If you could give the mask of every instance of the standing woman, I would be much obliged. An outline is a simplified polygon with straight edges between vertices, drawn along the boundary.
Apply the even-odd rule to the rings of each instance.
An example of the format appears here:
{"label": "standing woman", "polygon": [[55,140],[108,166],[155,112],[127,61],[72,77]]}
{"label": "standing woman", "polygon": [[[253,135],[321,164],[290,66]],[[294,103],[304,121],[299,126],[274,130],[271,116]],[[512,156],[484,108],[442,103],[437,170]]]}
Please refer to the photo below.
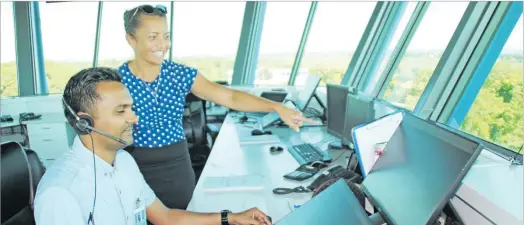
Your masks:
{"label": "standing woman", "polygon": [[140,119],[134,128],[134,143],[129,150],[135,159],[146,181],[158,197],[166,206],[171,208],[186,209],[191,198],[196,184],[182,124],[182,120],[186,95],[191,91],[200,98],[209,101],[240,111],[267,112],[277,112],[283,121],[297,132],[303,121],[308,120],[297,111],[288,108],[279,103],[274,102],[239,91],[224,87],[208,80],[196,69],[164,59],[170,48],[170,34],[166,17],[167,11],[166,6],[158,6],[142,5],[124,12],[124,23],[127,41],[134,51],[134,59],[122,64],[118,69],[123,78],[123,82],[129,90],[134,101],[133,108]]}

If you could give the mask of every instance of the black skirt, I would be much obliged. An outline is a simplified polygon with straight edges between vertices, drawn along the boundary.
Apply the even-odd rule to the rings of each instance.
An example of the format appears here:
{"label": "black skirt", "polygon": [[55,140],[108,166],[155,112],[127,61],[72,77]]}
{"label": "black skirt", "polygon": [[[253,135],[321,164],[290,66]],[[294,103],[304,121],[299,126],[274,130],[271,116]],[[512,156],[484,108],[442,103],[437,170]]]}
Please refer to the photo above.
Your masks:
{"label": "black skirt", "polygon": [[127,148],[136,161],[140,170],[144,177],[146,182],[155,193],[158,199],[169,208],[181,209],[185,210],[191,200],[196,183],[194,170],[193,170],[188,149],[187,142],[185,140],[163,147],[152,148],[134,147]]}

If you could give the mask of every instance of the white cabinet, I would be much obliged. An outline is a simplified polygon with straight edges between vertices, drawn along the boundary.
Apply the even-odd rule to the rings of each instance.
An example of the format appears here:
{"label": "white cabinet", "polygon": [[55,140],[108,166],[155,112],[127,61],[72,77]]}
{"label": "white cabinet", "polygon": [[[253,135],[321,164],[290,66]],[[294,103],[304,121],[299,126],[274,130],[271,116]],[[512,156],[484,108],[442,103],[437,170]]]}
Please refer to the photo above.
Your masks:
{"label": "white cabinet", "polygon": [[29,141],[29,147],[38,154],[40,159],[46,167],[50,166],[52,162],[62,155],[63,153],[69,149],[69,147],[66,129],[66,122],[57,122],[53,123],[27,123],[27,130]]}
{"label": "white cabinet", "polygon": [[[68,128],[64,114],[64,110],[62,106],[62,95],[59,94],[55,95],[7,98],[1,98],[0,105],[1,115],[11,115],[15,120],[11,123],[2,123],[0,128],[8,127],[25,126],[26,130],[25,136],[28,140],[29,148],[36,152],[43,164],[47,167],[51,165],[54,160],[61,156],[64,152],[68,150],[72,138],[70,134],[71,128]],[[41,114],[40,118],[32,120],[22,121],[18,121],[18,115],[24,112],[32,112],[36,114]]]}

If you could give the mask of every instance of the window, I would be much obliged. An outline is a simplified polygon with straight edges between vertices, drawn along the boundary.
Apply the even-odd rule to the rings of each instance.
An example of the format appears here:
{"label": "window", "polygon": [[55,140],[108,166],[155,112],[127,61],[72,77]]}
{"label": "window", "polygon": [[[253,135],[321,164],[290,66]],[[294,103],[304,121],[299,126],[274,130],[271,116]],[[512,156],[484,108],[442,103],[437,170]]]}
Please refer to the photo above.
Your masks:
{"label": "window", "polygon": [[255,77],[255,85],[283,85],[288,83],[294,61],[299,45],[311,4],[310,2],[268,2],[263,27],[257,69]]}
{"label": "window", "polygon": [[319,2],[317,8],[301,63],[301,67],[296,78],[295,85],[299,86],[305,84],[308,75],[313,75],[320,76],[322,80],[321,85],[323,86],[327,83],[340,83],[341,80],[358,45],[362,35],[368,23],[376,4],[375,2]]}
{"label": "window", "polygon": [[519,150],[523,143],[523,129],[524,125],[523,118],[523,70],[524,65],[523,58],[524,57],[523,36],[523,18],[522,15],[514,28],[485,82],[479,92],[474,102],[460,128],[462,130],[466,132],[515,151]]}
{"label": "window", "polygon": [[417,103],[453,34],[463,15],[469,2],[432,2],[429,6],[421,22],[397,67],[390,82],[387,86],[382,98],[402,108],[413,110]]}
{"label": "window", "polygon": [[190,66],[198,68],[200,73],[212,81],[227,81],[231,83],[234,66],[235,57],[236,57],[245,8],[245,2],[175,2],[174,9],[172,47],[172,55],[174,61]]}
{"label": "window", "polygon": [[[170,11],[170,6],[169,2],[104,2],[103,6],[102,19],[100,30],[100,40],[98,60],[97,65],[102,66],[117,68],[125,62],[134,59],[134,54],[133,50],[126,40],[126,36],[123,17],[125,11],[132,9],[140,5],[145,4],[153,5],[161,4],[167,7],[168,13],[166,16],[169,25]],[[165,58],[168,58],[167,53]]]}
{"label": "window", "polygon": [[39,2],[42,40],[44,59],[46,74],[48,80],[49,90],[50,94],[62,93],[64,88],[70,77],[79,71],[85,68],[91,67],[94,53],[94,49],[98,4],[97,2]]}
{"label": "window", "polygon": [[13,6],[13,2],[1,2],[1,12],[0,19],[2,31],[0,35],[0,57],[1,61],[0,68],[1,68],[0,95],[2,97],[15,96],[19,96],[18,89],[18,83],[16,61],[15,38],[14,27]]}
{"label": "window", "polygon": [[369,82],[365,88],[365,92],[369,94],[372,92],[380,77],[384,72],[385,67],[389,62],[391,58],[393,52],[397,46],[398,42],[404,31],[416,7],[419,2],[408,2],[404,3],[407,4],[395,30],[386,50],[378,68],[376,72],[370,75],[370,79]]}

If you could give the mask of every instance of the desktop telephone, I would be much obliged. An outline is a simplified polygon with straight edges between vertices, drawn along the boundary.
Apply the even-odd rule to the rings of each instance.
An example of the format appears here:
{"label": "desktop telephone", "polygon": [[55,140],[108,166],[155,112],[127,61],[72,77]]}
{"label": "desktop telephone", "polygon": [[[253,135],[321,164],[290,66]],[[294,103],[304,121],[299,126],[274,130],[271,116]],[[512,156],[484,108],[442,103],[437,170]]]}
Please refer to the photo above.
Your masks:
{"label": "desktop telephone", "polygon": [[307,179],[313,176],[320,171],[320,169],[326,166],[327,165],[322,162],[317,161],[319,162],[314,162],[310,164],[306,164],[302,165],[295,170],[289,173],[284,175],[284,179],[285,178],[298,181],[302,181]]}
{"label": "desktop telephone", "polygon": [[361,184],[362,180],[361,176],[351,171],[346,169],[340,165],[337,165],[327,170],[315,179],[308,187],[308,189],[313,190],[317,189],[319,187],[324,183],[330,180],[335,179],[341,178],[346,179],[354,183],[356,183]]}
{"label": "desktop telephone", "polygon": [[39,114],[35,114],[32,112],[28,112],[30,113],[20,113],[19,120],[21,121],[32,120],[40,118],[43,115]]}
{"label": "desktop telephone", "polygon": [[283,90],[283,89],[280,91],[265,91],[261,93],[260,97],[271,100],[273,101],[282,103],[286,98],[288,94],[288,93]]}

